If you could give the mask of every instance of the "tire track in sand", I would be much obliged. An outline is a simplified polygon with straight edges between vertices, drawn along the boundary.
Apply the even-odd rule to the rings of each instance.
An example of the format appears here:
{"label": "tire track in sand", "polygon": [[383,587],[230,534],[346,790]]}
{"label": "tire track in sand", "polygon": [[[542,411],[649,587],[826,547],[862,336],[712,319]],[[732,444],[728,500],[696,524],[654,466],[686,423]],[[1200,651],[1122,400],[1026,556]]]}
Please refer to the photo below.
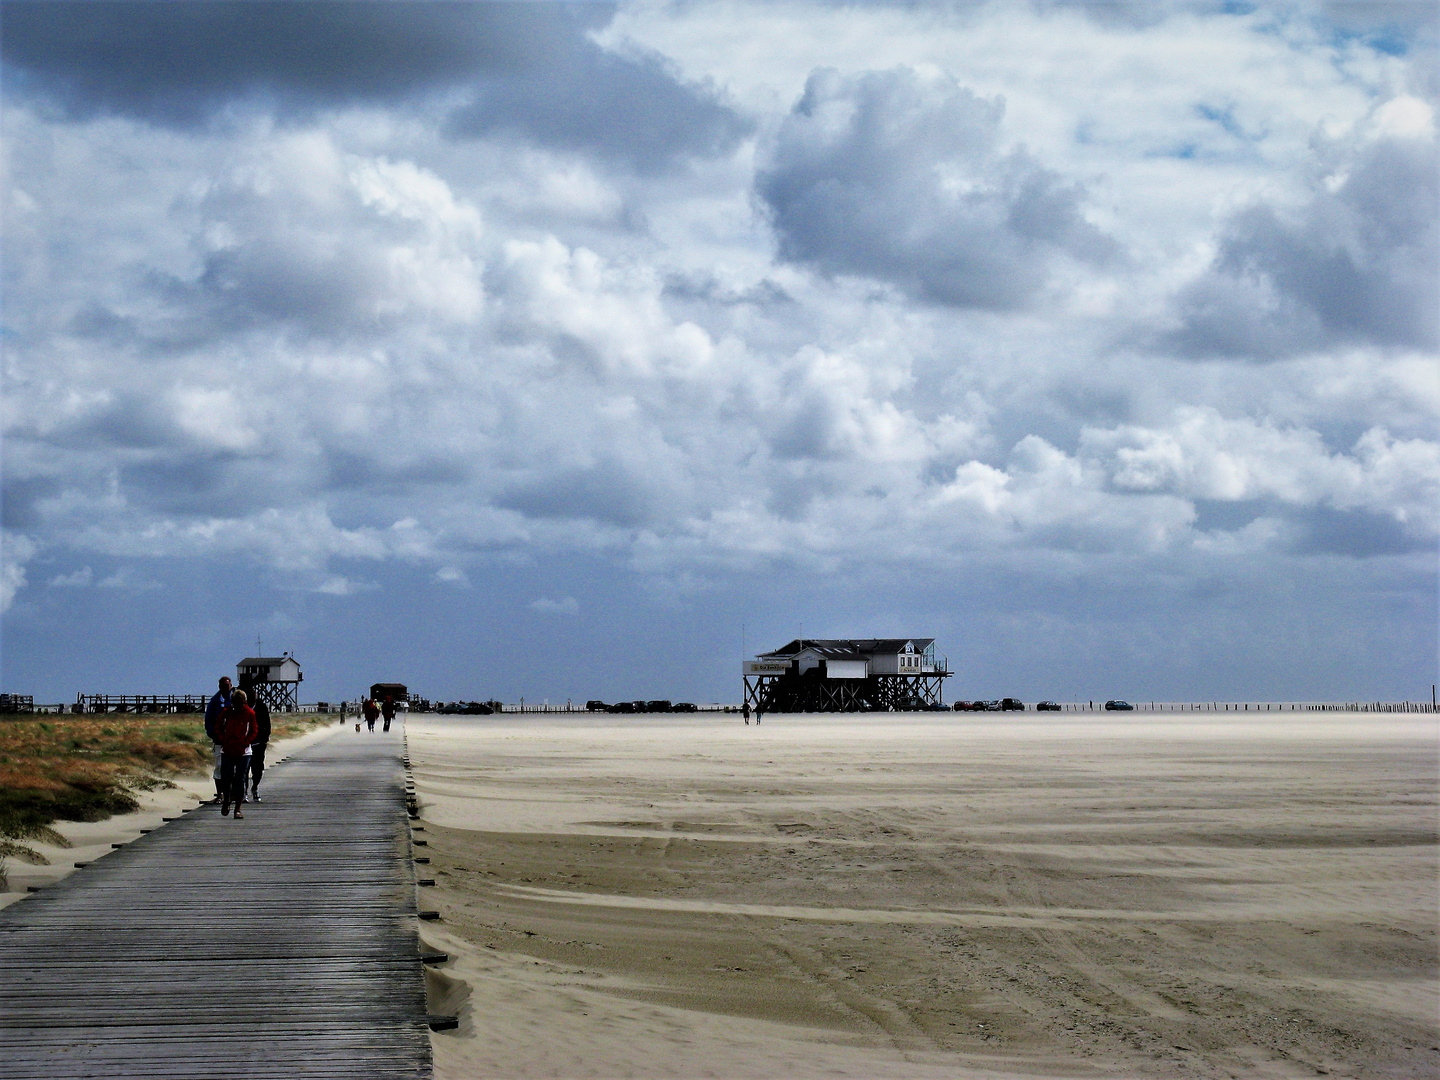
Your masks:
{"label": "tire track in sand", "polygon": [[943,1049],[895,1002],[864,991],[852,982],[850,973],[829,962],[815,949],[788,939],[780,934],[755,927],[752,931],[756,939],[787,966],[798,972],[813,989],[857,1016],[884,1034],[894,1048],[909,1060],[909,1051],[934,1051]]}

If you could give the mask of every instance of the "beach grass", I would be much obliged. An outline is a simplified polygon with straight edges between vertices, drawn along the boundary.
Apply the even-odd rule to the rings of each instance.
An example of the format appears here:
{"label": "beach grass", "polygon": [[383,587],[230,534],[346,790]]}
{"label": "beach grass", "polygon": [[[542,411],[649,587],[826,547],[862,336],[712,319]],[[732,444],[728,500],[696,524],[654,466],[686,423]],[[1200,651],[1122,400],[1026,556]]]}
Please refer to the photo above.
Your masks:
{"label": "beach grass", "polygon": [[[212,752],[200,715],[111,714],[93,715],[51,715],[0,719],[0,838],[54,840],[58,836],[51,827],[55,821],[97,821],[139,808],[135,793],[168,784],[173,776],[201,774],[211,768]],[[330,719],[324,714],[277,714],[272,721],[272,740],[295,736]]]}

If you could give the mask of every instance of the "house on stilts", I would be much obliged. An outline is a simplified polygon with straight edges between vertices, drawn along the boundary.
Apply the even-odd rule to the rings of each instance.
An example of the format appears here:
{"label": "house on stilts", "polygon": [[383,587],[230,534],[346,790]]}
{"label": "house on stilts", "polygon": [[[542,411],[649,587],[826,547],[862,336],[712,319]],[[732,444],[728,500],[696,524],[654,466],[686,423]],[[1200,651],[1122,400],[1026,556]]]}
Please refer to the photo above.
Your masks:
{"label": "house on stilts", "polygon": [[943,708],[943,680],[949,677],[948,661],[936,657],[934,639],[799,639],[743,663],[744,702],[755,713],[797,712],[918,711]]}

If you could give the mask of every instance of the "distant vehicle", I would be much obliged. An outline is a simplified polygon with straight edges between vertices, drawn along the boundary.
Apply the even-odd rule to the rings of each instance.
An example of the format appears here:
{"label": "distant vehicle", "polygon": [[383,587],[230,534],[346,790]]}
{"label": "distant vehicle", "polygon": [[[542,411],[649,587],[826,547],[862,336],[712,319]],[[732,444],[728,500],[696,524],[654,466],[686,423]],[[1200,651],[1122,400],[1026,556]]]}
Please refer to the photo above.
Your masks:
{"label": "distant vehicle", "polygon": [[984,711],[1001,711],[1001,703],[997,700],[988,700],[984,702]]}
{"label": "distant vehicle", "polygon": [[378,703],[382,703],[385,697],[389,697],[398,704],[403,701],[408,701],[409,697],[408,690],[405,684],[393,683],[375,683],[370,686],[370,698]]}
{"label": "distant vehicle", "polygon": [[1025,704],[1018,699],[1010,698],[1001,699],[1000,706],[1001,711],[1025,711]]}
{"label": "distant vehicle", "polygon": [[660,699],[646,701],[644,711],[651,713],[668,713],[672,711],[672,704],[669,700]]}
{"label": "distant vehicle", "polygon": [[489,705],[482,703],[473,701],[456,703],[458,707],[456,710],[459,714],[468,715],[491,715],[493,711]]}
{"label": "distant vehicle", "polygon": [[614,714],[631,714],[635,712],[635,703],[631,702],[619,702],[608,707],[608,712]]}
{"label": "distant vehicle", "polygon": [[675,713],[693,713],[698,712],[698,708],[694,703],[684,702],[678,702],[673,705],[671,711]]}
{"label": "distant vehicle", "polygon": [[586,702],[586,707],[587,711],[596,712],[603,712],[608,711],[610,707],[603,700],[593,699]]}
{"label": "distant vehicle", "polygon": [[1104,708],[1108,711],[1134,711],[1134,706],[1123,700],[1115,699],[1105,701]]}
{"label": "distant vehicle", "polygon": [[968,711],[971,709],[972,703],[968,701],[957,701],[953,703],[952,708],[955,711]]}
{"label": "distant vehicle", "polygon": [[1041,701],[1036,706],[1036,711],[1061,711],[1061,706],[1057,703],[1053,701]]}

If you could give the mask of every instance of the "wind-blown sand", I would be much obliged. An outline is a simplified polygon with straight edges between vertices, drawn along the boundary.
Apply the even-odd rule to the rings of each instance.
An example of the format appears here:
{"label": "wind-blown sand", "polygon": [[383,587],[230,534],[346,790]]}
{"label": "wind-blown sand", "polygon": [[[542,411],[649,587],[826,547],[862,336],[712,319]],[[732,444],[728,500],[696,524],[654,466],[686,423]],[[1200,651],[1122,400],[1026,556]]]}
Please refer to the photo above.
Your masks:
{"label": "wind-blown sand", "polygon": [[1087,717],[957,716],[770,717],[758,728],[733,717],[409,717],[408,738],[437,886],[422,895],[444,918],[421,926],[426,941],[454,958],[431,974],[432,1010],[460,1014],[459,1030],[433,1035],[438,1077],[1137,1076],[1440,1076],[1436,716],[1327,714]]}

